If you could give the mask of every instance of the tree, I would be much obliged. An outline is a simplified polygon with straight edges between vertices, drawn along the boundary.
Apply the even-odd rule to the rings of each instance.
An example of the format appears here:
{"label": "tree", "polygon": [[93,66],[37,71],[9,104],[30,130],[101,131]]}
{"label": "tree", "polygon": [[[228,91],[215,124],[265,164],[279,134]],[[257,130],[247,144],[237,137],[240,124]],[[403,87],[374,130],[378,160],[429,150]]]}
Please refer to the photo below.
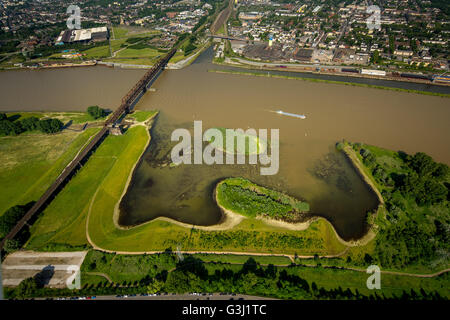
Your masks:
{"label": "tree", "polygon": [[448,165],[442,163],[438,163],[435,168],[436,169],[432,172],[432,176],[438,179],[438,180],[442,180],[446,178],[449,173],[449,169]]}
{"label": "tree", "polygon": [[0,135],[16,135],[20,134],[23,130],[20,124],[6,120],[0,120]]}
{"label": "tree", "polygon": [[21,123],[22,128],[26,131],[32,131],[37,129],[38,127],[39,119],[36,117],[30,117],[22,120]]}
{"label": "tree", "polygon": [[25,279],[18,285],[14,291],[16,297],[19,298],[24,298],[32,296],[36,291],[38,287],[36,280],[34,277],[30,277]]}
{"label": "tree", "polygon": [[21,246],[19,241],[16,239],[7,239],[5,242],[3,250],[8,254],[13,252],[19,250]]}
{"label": "tree", "polygon": [[151,294],[153,294],[161,291],[162,287],[164,286],[164,282],[155,279],[149,283],[147,287],[147,292]]}
{"label": "tree", "polygon": [[379,51],[377,50],[375,50],[372,56],[372,62],[376,64],[379,64],[381,62],[381,58],[379,54]]}
{"label": "tree", "polygon": [[27,209],[26,206],[14,206],[10,208],[1,216],[0,217],[0,238],[2,238],[6,236],[9,232],[16,224],[25,214]]}
{"label": "tree", "polygon": [[419,176],[423,176],[433,172],[436,168],[436,164],[432,158],[428,155],[422,152],[417,152],[414,156],[410,158],[408,165],[410,168],[417,172]]}
{"label": "tree", "polygon": [[7,120],[7,117],[5,113],[0,113],[0,121],[3,120]]}
{"label": "tree", "polygon": [[87,109],[87,113],[93,117],[95,119],[101,118],[106,116],[106,110],[101,108],[97,106],[89,106]]}
{"label": "tree", "polygon": [[190,54],[190,53],[196,49],[196,47],[193,43],[189,42],[187,46],[184,49],[184,56],[186,56]]}
{"label": "tree", "polygon": [[41,132],[48,133],[55,133],[61,131],[63,127],[63,123],[58,119],[45,119],[39,121],[37,127]]}

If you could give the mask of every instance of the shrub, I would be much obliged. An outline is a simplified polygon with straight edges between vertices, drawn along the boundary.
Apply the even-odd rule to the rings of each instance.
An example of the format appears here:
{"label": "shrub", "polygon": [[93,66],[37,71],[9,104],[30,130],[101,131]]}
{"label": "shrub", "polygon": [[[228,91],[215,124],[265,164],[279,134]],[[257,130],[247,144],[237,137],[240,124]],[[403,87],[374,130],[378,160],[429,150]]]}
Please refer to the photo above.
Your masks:
{"label": "shrub", "polygon": [[41,132],[48,133],[55,133],[61,131],[63,127],[63,123],[58,119],[43,119],[45,120],[40,120],[37,125],[37,127]]}
{"label": "shrub", "polygon": [[32,131],[38,129],[39,123],[39,119],[36,117],[30,117],[22,120],[21,123],[22,128],[26,131]]}
{"label": "shrub", "polygon": [[101,118],[106,116],[106,110],[98,107],[99,106],[91,106],[87,108],[87,110],[88,114],[92,116],[95,119]]}
{"label": "shrub", "polygon": [[0,135],[17,135],[24,131],[20,125],[20,124],[12,122],[8,120],[0,120]]}

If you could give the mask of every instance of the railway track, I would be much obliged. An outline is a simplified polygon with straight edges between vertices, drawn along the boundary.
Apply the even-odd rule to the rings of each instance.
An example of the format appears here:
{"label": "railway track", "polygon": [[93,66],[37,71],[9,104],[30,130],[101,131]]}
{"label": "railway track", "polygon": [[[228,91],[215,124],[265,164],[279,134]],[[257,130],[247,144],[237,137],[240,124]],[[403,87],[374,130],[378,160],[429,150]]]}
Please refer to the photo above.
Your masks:
{"label": "railway track", "polygon": [[177,48],[174,48],[162,58],[149,70],[143,76],[129,91],[122,100],[119,108],[115,110],[109,118],[105,122],[102,128],[82,151],[78,153],[76,157],[70,162],[47,190],[19,221],[0,243],[0,251],[2,250],[7,240],[13,239],[28,223],[32,217],[45,208],[70,179],[89,157],[89,156],[101,143],[108,133],[110,129],[120,123],[123,118],[131,109],[134,103],[139,97],[139,96],[147,91],[149,83],[156,78],[160,71],[162,71],[168,62],[176,52]]}

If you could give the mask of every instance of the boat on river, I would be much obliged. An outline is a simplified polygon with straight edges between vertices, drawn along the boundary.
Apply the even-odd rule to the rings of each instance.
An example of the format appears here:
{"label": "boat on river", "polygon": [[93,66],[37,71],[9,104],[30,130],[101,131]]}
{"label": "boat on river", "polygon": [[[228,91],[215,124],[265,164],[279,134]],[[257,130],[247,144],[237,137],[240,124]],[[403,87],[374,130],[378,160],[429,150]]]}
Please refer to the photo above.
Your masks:
{"label": "boat on river", "polygon": [[276,111],[276,113],[283,115],[289,116],[302,119],[306,119],[306,116],[304,115],[291,113],[285,112],[281,110],[277,110],[279,111]]}

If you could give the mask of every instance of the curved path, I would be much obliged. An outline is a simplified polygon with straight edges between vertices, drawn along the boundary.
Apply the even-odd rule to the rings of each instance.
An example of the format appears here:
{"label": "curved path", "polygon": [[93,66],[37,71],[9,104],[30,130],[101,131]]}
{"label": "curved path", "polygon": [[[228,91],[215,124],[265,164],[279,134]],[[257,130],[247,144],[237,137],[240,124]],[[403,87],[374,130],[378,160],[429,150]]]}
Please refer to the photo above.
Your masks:
{"label": "curved path", "polygon": [[[269,256],[286,257],[291,260],[292,263],[295,264],[295,258],[308,259],[312,259],[316,257],[313,255],[296,255],[288,254],[266,253],[245,252],[223,251],[177,251],[177,253],[186,254],[216,254],[218,255],[223,254],[234,255],[257,256]],[[93,249],[100,251],[109,253],[133,255],[150,254],[155,254],[164,253],[164,251],[140,251],[136,252],[130,251],[118,251],[105,249],[98,246],[94,243],[89,234],[89,222],[93,204],[101,185],[100,184],[92,198],[89,207],[86,220],[86,238]],[[381,273],[394,275],[427,278],[436,277],[450,271],[450,267],[431,274],[418,274],[393,271],[385,271],[381,270]],[[322,266],[328,268],[334,268],[342,270],[347,270],[366,273],[366,269],[361,269],[349,267],[329,266]],[[337,254],[319,256],[319,258],[335,258],[344,255],[350,248],[348,245],[343,251]],[[317,267],[314,265],[303,265],[309,267]]]}
{"label": "curved path", "polygon": [[112,283],[113,282],[109,276],[108,274],[99,272],[87,272],[84,274],[98,276],[105,278],[109,283]]}
{"label": "curved path", "polygon": [[[225,255],[264,256],[286,257],[290,259],[293,264],[295,264],[295,258],[308,259],[312,259],[316,257],[313,255],[293,255],[287,254],[265,253],[244,252],[224,251],[177,251],[177,253],[186,254],[210,254]],[[91,211],[89,208],[86,226],[86,236],[93,249],[109,253],[134,255],[149,254],[157,254],[164,253],[164,251],[143,251],[139,252],[127,251],[117,251],[105,249],[98,246],[93,242],[89,235],[88,228],[89,218]],[[381,274],[388,274],[402,276],[406,276],[424,278],[431,278],[436,277],[445,273],[450,272],[450,267],[430,274],[418,274],[393,271],[385,271],[381,270]],[[322,265],[326,268],[335,268],[341,270],[347,270],[366,273],[366,269],[361,269],[350,267],[328,266]],[[345,254],[349,248],[348,246],[345,250],[340,253],[333,255],[329,255],[319,256],[319,258],[335,258]],[[316,267],[316,265],[310,265],[298,264],[307,267]],[[90,209],[95,198],[95,194],[91,202]]]}

